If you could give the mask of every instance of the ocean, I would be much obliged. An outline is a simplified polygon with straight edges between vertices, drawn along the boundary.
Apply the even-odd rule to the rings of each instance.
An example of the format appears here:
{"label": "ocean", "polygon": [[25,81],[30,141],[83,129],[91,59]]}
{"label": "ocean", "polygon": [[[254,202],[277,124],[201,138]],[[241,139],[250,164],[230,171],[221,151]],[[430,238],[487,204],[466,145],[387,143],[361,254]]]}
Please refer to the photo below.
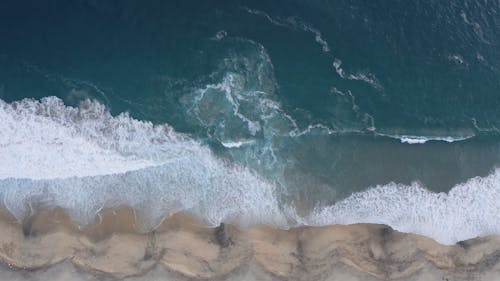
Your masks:
{"label": "ocean", "polygon": [[368,223],[386,224],[400,231],[425,235],[445,244],[500,232],[500,62],[500,1],[349,1],[345,0],[233,1],[101,1],[86,0],[4,1],[0,5],[0,204],[22,221],[40,207],[63,207],[80,223],[91,223],[102,209],[125,205],[135,208],[144,232],[151,230],[166,216],[180,212],[190,213],[212,225],[229,222],[244,226],[265,224],[283,228],[304,225],[319,226],[337,224]]}

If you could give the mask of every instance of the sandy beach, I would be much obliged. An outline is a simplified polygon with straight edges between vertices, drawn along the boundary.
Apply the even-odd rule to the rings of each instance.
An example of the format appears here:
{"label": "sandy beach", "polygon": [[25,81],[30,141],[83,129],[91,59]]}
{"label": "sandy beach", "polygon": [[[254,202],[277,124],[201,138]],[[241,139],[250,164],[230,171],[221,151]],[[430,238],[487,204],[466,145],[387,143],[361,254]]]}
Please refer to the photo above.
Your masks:
{"label": "sandy beach", "polygon": [[405,1],[327,0],[142,0],[0,0],[0,239],[0,281],[500,281],[500,0],[409,0]]}
{"label": "sandy beach", "polygon": [[214,228],[206,226],[195,218],[182,214],[177,214],[165,219],[155,230],[149,233],[141,233],[137,231],[134,211],[128,207],[102,211],[96,223],[84,226],[74,223],[62,209],[41,210],[20,224],[8,211],[1,211],[0,224],[0,258],[3,263],[0,273],[0,280],[138,280],[225,280],[450,280],[500,280],[500,236],[483,237],[460,242],[452,246],[441,245],[433,240],[422,236],[397,232],[384,225],[364,224],[278,229],[267,226],[260,226],[244,229],[226,223]]}

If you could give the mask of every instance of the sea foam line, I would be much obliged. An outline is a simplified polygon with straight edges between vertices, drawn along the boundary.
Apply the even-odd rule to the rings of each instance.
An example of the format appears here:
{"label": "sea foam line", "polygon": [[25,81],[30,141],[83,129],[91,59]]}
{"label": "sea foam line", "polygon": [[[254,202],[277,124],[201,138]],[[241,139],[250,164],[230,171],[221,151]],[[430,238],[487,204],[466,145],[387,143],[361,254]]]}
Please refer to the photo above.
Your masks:
{"label": "sea foam line", "polygon": [[432,136],[410,135],[395,135],[379,133],[376,133],[377,135],[391,138],[396,139],[400,139],[401,143],[414,144],[424,144],[430,141],[440,141],[450,143],[454,142],[463,141],[474,137],[476,135],[470,134],[472,135],[462,136]]}
{"label": "sea foam line", "polygon": [[287,17],[286,19],[282,19],[279,17],[275,18],[271,17],[268,13],[259,10],[247,8],[245,7],[246,12],[250,14],[263,17],[271,23],[276,26],[287,28],[293,30],[300,30],[309,33],[313,34],[315,41],[321,46],[323,53],[330,53],[331,49],[327,41],[323,37],[320,31],[314,27],[310,24],[301,19],[300,17],[294,16]]}

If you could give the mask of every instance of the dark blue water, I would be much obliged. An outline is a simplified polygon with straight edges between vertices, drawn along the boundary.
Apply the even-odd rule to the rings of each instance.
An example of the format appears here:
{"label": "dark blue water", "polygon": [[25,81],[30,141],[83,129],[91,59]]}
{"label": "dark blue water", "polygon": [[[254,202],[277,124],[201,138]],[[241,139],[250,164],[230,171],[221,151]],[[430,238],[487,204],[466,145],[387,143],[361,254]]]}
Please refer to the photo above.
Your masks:
{"label": "dark blue water", "polygon": [[199,142],[226,163],[247,168],[273,184],[282,204],[292,204],[301,210],[334,204],[355,192],[392,183],[409,185],[413,183],[436,192],[445,191],[476,176],[487,177],[500,162],[500,1],[201,1],[73,1],[3,1],[0,5],[0,98],[8,103],[27,98],[59,97],[67,106],[78,106],[84,99],[97,100],[114,116],[127,111],[133,119],[165,124]]}

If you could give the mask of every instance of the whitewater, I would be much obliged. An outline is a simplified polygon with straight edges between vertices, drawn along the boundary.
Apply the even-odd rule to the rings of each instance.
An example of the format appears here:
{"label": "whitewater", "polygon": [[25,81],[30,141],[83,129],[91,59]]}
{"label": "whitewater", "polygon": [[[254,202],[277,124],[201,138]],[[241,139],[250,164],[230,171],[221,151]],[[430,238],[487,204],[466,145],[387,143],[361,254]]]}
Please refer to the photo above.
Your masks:
{"label": "whitewater", "polygon": [[[409,185],[395,183],[373,186],[365,191],[354,193],[330,206],[312,208],[306,216],[299,216],[293,204],[281,201],[279,184],[240,164],[233,163],[216,155],[208,146],[189,135],[177,132],[168,124],[156,125],[150,122],[137,120],[125,113],[113,117],[102,103],[86,100],[77,107],[67,106],[57,97],[47,97],[40,100],[26,99],[10,103],[0,100],[0,196],[2,205],[22,221],[40,206],[65,208],[76,221],[85,224],[94,221],[102,209],[127,205],[135,209],[143,231],[150,231],[166,216],[179,212],[191,213],[213,226],[223,222],[235,223],[243,227],[265,224],[283,228],[302,225],[319,226],[337,224],[370,223],[386,224],[397,230],[425,235],[445,244],[452,244],[465,239],[500,233],[500,201],[494,200],[500,196],[500,170],[495,170],[486,177],[476,177],[455,186],[447,193],[433,193],[417,182]],[[238,145],[226,144],[229,149]]]}

